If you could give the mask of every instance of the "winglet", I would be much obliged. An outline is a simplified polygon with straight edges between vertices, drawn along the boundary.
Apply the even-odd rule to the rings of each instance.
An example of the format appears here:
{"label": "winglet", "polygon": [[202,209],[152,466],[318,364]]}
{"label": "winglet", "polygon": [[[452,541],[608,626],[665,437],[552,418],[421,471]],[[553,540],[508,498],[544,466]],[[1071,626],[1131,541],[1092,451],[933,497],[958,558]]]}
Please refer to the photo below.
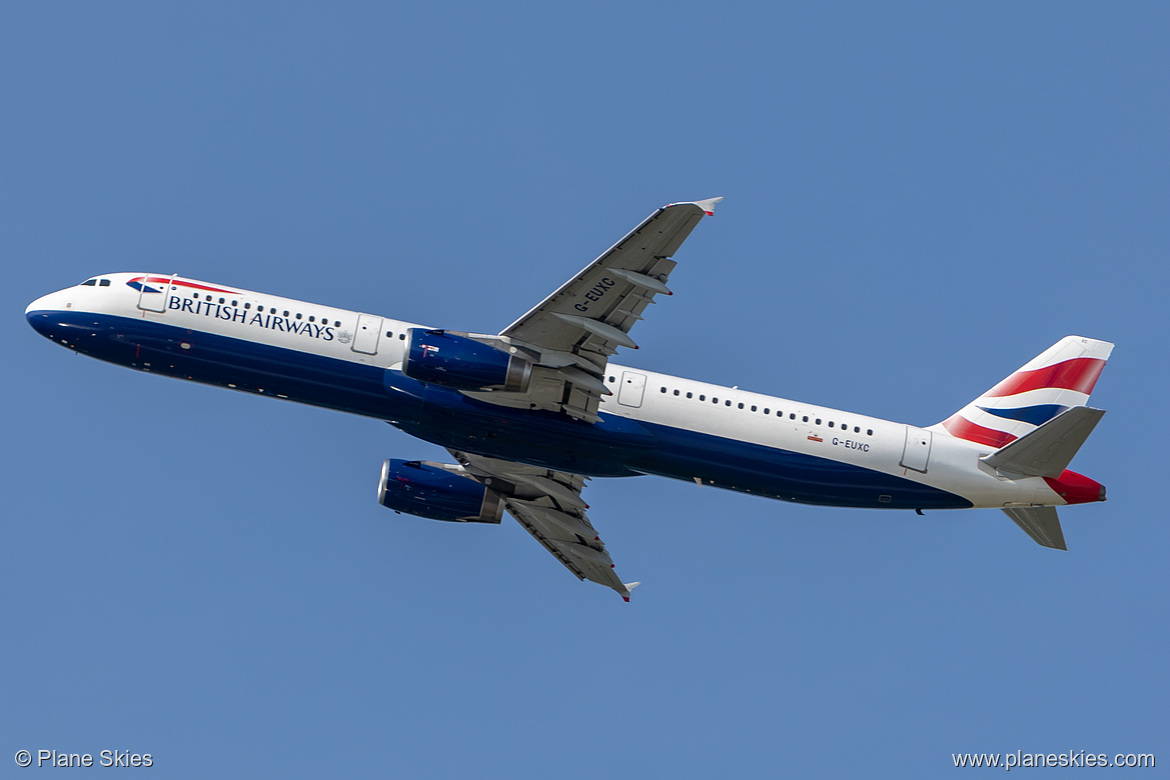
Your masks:
{"label": "winglet", "polygon": [[717,197],[693,202],[681,202],[668,204],[663,208],[669,208],[673,206],[688,205],[693,205],[697,206],[708,216],[713,216],[715,204],[720,202],[725,198],[721,197]]}
{"label": "winglet", "polygon": [[628,603],[630,600],[630,595],[632,590],[642,584],[639,580],[639,582],[623,583],[623,587],[625,588],[625,592],[622,596],[624,601]]}

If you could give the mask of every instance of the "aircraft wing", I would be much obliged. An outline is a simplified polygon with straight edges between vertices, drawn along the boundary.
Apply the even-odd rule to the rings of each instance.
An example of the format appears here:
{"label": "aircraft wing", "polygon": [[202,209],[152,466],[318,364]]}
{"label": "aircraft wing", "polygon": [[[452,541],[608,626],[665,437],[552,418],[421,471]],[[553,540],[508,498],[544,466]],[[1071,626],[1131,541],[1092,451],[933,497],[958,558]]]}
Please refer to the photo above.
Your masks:
{"label": "aircraft wing", "polygon": [[506,509],[530,534],[579,579],[587,579],[615,590],[628,602],[631,590],[640,583],[623,583],[615,572],[612,559],[586,514],[587,505],[580,499],[587,477],[503,460],[449,450],[470,476],[500,493]]}
{"label": "aircraft wing", "polygon": [[671,294],[665,284],[676,263],[670,258],[704,216],[711,214],[720,197],[696,202],[674,203],[659,209],[597,259],[498,335],[514,347],[520,347],[534,362],[531,379],[525,392],[489,392],[465,391],[466,395],[493,403],[520,408],[557,411],[595,423],[601,396],[610,393],[603,381],[608,358],[620,347],[638,348],[628,333],[657,294]]}

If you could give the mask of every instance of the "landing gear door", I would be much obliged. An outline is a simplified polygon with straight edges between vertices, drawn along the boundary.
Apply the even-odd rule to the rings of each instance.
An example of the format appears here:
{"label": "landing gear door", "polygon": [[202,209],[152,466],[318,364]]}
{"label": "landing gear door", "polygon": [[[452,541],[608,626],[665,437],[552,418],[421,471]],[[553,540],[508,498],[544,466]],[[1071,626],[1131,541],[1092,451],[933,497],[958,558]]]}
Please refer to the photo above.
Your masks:
{"label": "landing gear door", "polygon": [[646,376],[636,372],[624,371],[618,393],[618,404],[633,407],[640,407],[643,399],[646,381]]}
{"label": "landing gear door", "polygon": [[927,472],[929,458],[932,445],[932,432],[907,425],[904,451],[900,463],[905,468],[923,473]]}
{"label": "landing gear door", "polygon": [[356,352],[372,355],[376,354],[382,326],[382,318],[366,314],[359,314],[356,330],[351,349]]}
{"label": "landing gear door", "polygon": [[169,292],[173,281],[176,275],[167,278],[146,275],[140,278],[140,295],[137,306],[140,310],[161,313],[166,311]]}

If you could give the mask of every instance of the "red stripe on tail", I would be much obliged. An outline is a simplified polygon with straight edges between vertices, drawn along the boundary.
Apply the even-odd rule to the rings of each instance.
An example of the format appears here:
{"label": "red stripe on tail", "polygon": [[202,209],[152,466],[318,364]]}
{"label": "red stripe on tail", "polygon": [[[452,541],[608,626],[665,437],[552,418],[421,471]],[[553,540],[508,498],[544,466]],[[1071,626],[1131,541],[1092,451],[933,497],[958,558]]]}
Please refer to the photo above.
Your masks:
{"label": "red stripe on tail", "polygon": [[959,438],[993,447],[999,449],[1017,438],[1012,434],[987,428],[976,424],[959,415],[955,415],[942,423],[945,429],[952,435]]}
{"label": "red stripe on tail", "polygon": [[1099,376],[1105,365],[1105,361],[1097,358],[1076,358],[1050,366],[1029,371],[1019,371],[1002,381],[986,393],[984,397],[1003,397],[1043,388],[1057,388],[1068,389],[1087,394],[1091,393]]}

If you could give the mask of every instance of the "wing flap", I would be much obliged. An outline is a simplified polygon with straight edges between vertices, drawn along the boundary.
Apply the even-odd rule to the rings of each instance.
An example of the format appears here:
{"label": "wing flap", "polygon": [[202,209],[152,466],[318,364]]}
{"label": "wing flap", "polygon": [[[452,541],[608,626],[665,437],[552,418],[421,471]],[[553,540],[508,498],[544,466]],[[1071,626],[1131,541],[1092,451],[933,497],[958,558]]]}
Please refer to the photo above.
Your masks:
{"label": "wing flap", "polygon": [[[641,298],[641,309],[654,294],[669,293],[665,283],[675,264],[670,258],[704,216],[713,213],[714,204],[722,198],[704,201],[672,204],[657,210],[632,231],[539,304],[506,328],[501,334],[525,341],[545,349],[571,351],[580,346],[583,335],[579,324],[559,321],[552,314],[581,315],[628,333],[630,323],[622,322],[623,317],[611,318],[621,301],[631,296]],[[626,306],[632,311],[637,306]]]}
{"label": "wing flap", "polygon": [[587,478],[575,474],[452,450],[452,454],[470,476],[503,496],[504,507],[542,546],[576,576],[611,588],[628,601],[631,587],[624,584],[616,574],[613,561],[586,513],[587,506],[581,497]]}
{"label": "wing flap", "polygon": [[[583,542],[582,536],[568,532],[562,524],[552,522],[547,514],[536,511],[527,502],[505,499],[505,506],[513,517],[556,558],[580,579],[586,579],[613,589],[625,598],[629,596],[629,592],[616,574],[612,559],[603,546],[599,549]],[[582,516],[579,520],[592,529],[587,519]]]}
{"label": "wing flap", "polygon": [[530,311],[503,330],[498,337],[535,357],[532,382],[527,390],[515,392],[463,391],[468,395],[487,402],[513,407],[558,411],[578,419],[595,423],[601,396],[606,393],[603,378],[608,359],[619,347],[638,348],[629,333],[656,295],[671,294],[665,283],[677,264],[670,258],[702,218],[711,214],[720,197],[703,201],[671,204],[660,209]]}

